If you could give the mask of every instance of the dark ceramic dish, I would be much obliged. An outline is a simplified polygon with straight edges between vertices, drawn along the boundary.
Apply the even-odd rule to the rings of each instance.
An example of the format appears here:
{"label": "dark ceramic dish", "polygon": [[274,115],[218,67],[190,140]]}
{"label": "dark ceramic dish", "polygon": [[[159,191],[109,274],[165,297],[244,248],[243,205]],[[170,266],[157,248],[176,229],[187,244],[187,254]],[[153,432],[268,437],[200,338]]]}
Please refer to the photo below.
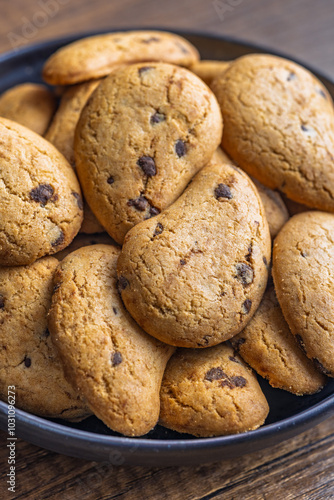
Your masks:
{"label": "dark ceramic dish", "polygon": [[[197,464],[228,459],[275,445],[304,431],[334,414],[334,380],[330,379],[326,387],[320,393],[310,396],[298,397],[281,390],[271,388],[268,383],[259,377],[261,385],[270,405],[270,413],[264,426],[257,430],[242,434],[212,438],[197,438],[187,435],[182,435],[158,426],[143,438],[127,438],[113,432],[94,416],[78,424],[67,423],[59,420],[43,419],[20,410],[16,410],[16,435],[32,443],[56,452],[89,460],[108,461],[116,465],[127,464],[158,466]],[[0,93],[16,84],[27,81],[40,82],[41,69],[46,58],[60,47],[77,39],[93,33],[86,33],[39,44],[0,56]],[[268,50],[229,39],[202,34],[180,33],[190,40],[200,50],[202,58],[228,60],[253,52],[269,52]],[[6,431],[7,427],[7,404],[0,401],[0,427]],[[334,97],[334,82],[316,73],[327,87]]]}

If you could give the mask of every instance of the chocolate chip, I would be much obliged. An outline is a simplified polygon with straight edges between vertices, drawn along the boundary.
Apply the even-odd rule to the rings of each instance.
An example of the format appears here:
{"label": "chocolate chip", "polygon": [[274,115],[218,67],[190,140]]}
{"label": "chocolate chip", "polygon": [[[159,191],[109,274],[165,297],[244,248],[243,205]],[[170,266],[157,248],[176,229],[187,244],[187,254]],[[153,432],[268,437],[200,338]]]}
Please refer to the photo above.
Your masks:
{"label": "chocolate chip", "polygon": [[0,309],[4,309],[5,305],[5,300],[2,294],[0,294]]}
{"label": "chocolate chip", "polygon": [[116,316],[118,313],[117,309],[114,307],[113,306],[113,311]]}
{"label": "chocolate chip", "polygon": [[164,121],[165,121],[166,118],[164,114],[162,113],[156,112],[155,114],[151,116],[150,121],[150,122],[152,125],[160,123]]}
{"label": "chocolate chip", "polygon": [[306,258],[308,254],[306,252],[302,251],[301,254],[302,257],[305,258]]}
{"label": "chocolate chip", "polygon": [[50,244],[54,247],[55,247],[62,244],[64,242],[65,238],[64,234],[62,230],[60,230],[60,234],[57,239],[53,242]]}
{"label": "chocolate chip", "polygon": [[302,124],[301,127],[302,130],[304,131],[308,131],[308,127]]}
{"label": "chocolate chip", "polygon": [[139,76],[140,75],[141,75],[146,72],[151,70],[152,69],[154,68],[151,66],[142,66],[142,67],[138,69]]}
{"label": "chocolate chip", "polygon": [[75,198],[77,201],[78,208],[81,210],[83,210],[83,201],[81,197],[78,193],[74,192],[72,192],[72,194]]}
{"label": "chocolate chip", "polygon": [[153,234],[153,237],[161,234],[162,233],[164,228],[162,224],[161,223],[157,223],[155,230]]}
{"label": "chocolate chip", "polygon": [[43,335],[45,338],[49,337],[50,333],[49,329],[47,327],[46,329],[43,334]]}
{"label": "chocolate chip", "polygon": [[179,158],[184,156],[186,153],[186,144],[182,140],[178,140],[175,145],[175,151],[177,155]]}
{"label": "chocolate chip", "polygon": [[159,42],[160,40],[160,38],[153,36],[152,37],[145,39],[141,40],[141,43],[144,43],[149,44],[153,42]]}
{"label": "chocolate chip", "polygon": [[187,54],[189,53],[188,49],[181,44],[181,43],[178,42],[174,43],[178,46],[183,53]]}
{"label": "chocolate chip", "polygon": [[250,261],[251,256],[253,251],[252,242],[248,247],[247,251],[249,252],[245,255],[245,259],[248,261]]}
{"label": "chocolate chip", "polygon": [[149,210],[150,217],[153,217],[159,214],[160,212],[160,210],[158,208],[151,206]]}
{"label": "chocolate chip", "polygon": [[116,366],[120,364],[123,360],[122,355],[119,351],[116,351],[111,354],[111,362],[112,366]]}
{"label": "chocolate chip", "polygon": [[51,198],[54,193],[54,190],[52,186],[48,184],[42,184],[31,190],[29,194],[31,199],[42,204],[43,205],[45,205],[50,198]]}
{"label": "chocolate chip", "polygon": [[128,206],[132,206],[136,209],[140,211],[145,211],[148,204],[148,202],[146,198],[142,196],[137,197],[139,198],[129,200],[127,203]]}
{"label": "chocolate chip", "polygon": [[142,157],[138,159],[137,164],[143,171],[146,175],[150,177],[155,176],[157,172],[155,162],[153,158],[148,156],[142,156]]}
{"label": "chocolate chip", "polygon": [[293,72],[290,72],[287,78],[287,81],[291,81],[297,79],[297,75]]}
{"label": "chocolate chip", "polygon": [[109,176],[107,180],[108,185],[109,184],[113,184],[114,182],[114,177],[113,176]]}
{"label": "chocolate chip", "polygon": [[24,359],[24,363],[27,368],[29,368],[31,365],[31,359],[29,357],[25,357]]}
{"label": "chocolate chip", "polygon": [[313,362],[317,370],[324,374],[325,375],[330,375],[331,373],[330,371],[326,369],[323,365],[317,358],[313,358]]}
{"label": "chocolate chip", "polygon": [[263,261],[265,265],[266,267],[268,263],[266,258],[267,257],[263,256]]}
{"label": "chocolate chip", "polygon": [[241,338],[237,340],[236,341],[232,340],[232,344],[234,349],[237,351],[239,351],[241,345],[243,345],[246,341],[246,339],[245,338]]}
{"label": "chocolate chip", "polygon": [[210,381],[222,379],[222,378],[227,377],[227,376],[220,367],[215,367],[217,368],[211,368],[206,374],[204,379]]}
{"label": "chocolate chip", "polygon": [[182,266],[186,264],[186,262],[183,258],[182,260],[181,258],[180,263]]}
{"label": "chocolate chip", "polygon": [[242,387],[246,386],[247,382],[247,381],[244,377],[240,376],[234,376],[230,379],[235,388],[236,387]]}
{"label": "chocolate chip", "polygon": [[327,99],[327,95],[326,94],[322,89],[318,88],[316,90],[318,94],[322,96],[323,98]]}
{"label": "chocolate chip", "polygon": [[128,280],[125,277],[121,276],[120,276],[118,280],[118,287],[121,291],[125,289],[129,284]]}
{"label": "chocolate chip", "polygon": [[242,283],[242,285],[246,286],[252,283],[254,278],[254,273],[253,269],[250,265],[243,263],[238,263],[236,266],[236,273],[235,278]]}
{"label": "chocolate chip", "polygon": [[296,340],[298,345],[303,352],[305,354],[306,354],[306,350],[304,342],[302,338],[298,333],[296,336],[295,334],[295,338]]}
{"label": "chocolate chip", "polygon": [[217,199],[222,198],[232,199],[233,197],[233,196],[230,189],[226,184],[221,183],[215,188],[214,192],[215,196]]}
{"label": "chocolate chip", "polygon": [[252,305],[252,301],[250,299],[246,299],[242,305],[242,309],[241,310],[242,314],[248,314],[250,310]]}
{"label": "chocolate chip", "polygon": [[53,288],[53,293],[54,293],[60,288],[61,284],[60,282],[58,283],[56,283]]}

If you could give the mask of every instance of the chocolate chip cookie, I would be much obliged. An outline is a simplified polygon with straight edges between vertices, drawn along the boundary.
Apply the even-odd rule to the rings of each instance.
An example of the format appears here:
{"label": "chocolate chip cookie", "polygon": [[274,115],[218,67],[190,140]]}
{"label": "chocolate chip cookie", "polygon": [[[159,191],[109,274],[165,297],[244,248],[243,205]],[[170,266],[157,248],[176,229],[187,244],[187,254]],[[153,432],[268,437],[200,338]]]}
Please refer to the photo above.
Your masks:
{"label": "chocolate chip cookie", "polygon": [[318,369],[327,375],[334,377],[334,327],[332,317],[332,313],[334,306],[334,215],[315,211],[301,213],[291,218],[283,228],[275,240],[273,254],[273,267],[272,271],[278,300],[286,320],[299,345],[309,358],[312,359]]}
{"label": "chocolate chip cookie", "polygon": [[82,247],[70,254],[60,263],[55,275],[52,305],[49,315],[49,328],[64,365],[65,372],[72,383],[86,399],[91,410],[113,430],[129,436],[141,435],[146,433],[154,427],[158,419],[160,406],[159,395],[162,377],[166,364],[174,349],[147,335],[132,319],[125,309],[117,291],[116,263],[120,250],[113,245],[98,245]]}
{"label": "chocolate chip cookie", "polygon": [[217,344],[234,336],[246,325],[258,307],[266,287],[271,245],[268,225],[257,190],[247,175],[232,165],[212,161],[198,173],[180,198],[170,207],[156,217],[138,224],[126,236],[118,264],[119,287],[125,306],[136,321],[151,335],[167,343],[182,347],[207,347]]}
{"label": "chocolate chip cookie", "polygon": [[52,343],[47,326],[47,313],[50,306],[53,286],[53,275],[59,261],[52,257],[45,257],[28,266],[20,266],[9,268],[0,268],[0,397],[6,402],[8,395],[8,386],[14,386],[16,404],[18,408],[46,417],[61,418],[78,421],[91,414],[90,410],[65,378],[61,362]]}
{"label": "chocolate chip cookie", "polygon": [[163,63],[133,64],[115,71],[100,84],[82,112],[77,128],[74,147],[77,172],[86,198],[93,212],[110,235],[121,244],[127,231],[136,224],[158,214],[177,199],[195,173],[209,161],[221,140],[222,122],[218,104],[213,94],[198,77],[186,69]]}

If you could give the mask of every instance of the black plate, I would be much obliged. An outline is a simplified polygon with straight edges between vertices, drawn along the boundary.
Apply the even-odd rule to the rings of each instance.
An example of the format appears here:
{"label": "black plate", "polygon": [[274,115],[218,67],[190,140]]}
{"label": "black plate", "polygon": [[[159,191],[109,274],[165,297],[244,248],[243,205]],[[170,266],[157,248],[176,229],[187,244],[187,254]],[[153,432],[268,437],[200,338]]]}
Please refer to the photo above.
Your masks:
{"label": "black plate", "polygon": [[[158,426],[144,438],[126,438],[110,430],[94,416],[78,424],[67,423],[59,420],[43,419],[20,410],[16,410],[16,435],[34,444],[59,453],[95,461],[108,461],[116,465],[127,464],[156,466],[198,464],[232,458],[277,444],[306,430],[332,415],[334,411],[334,382],[332,378],[322,391],[312,396],[298,397],[281,390],[271,388],[268,383],[259,377],[261,385],[270,405],[270,412],[265,424],[259,429],[243,434],[212,438],[196,438],[168,430]],[[93,34],[85,33],[48,42],[26,48],[0,56],[0,92],[16,84],[27,81],[40,82],[41,69],[46,58],[58,48],[79,38]],[[232,59],[247,53],[256,52],[265,53],[269,50],[229,39],[202,34],[179,33],[191,41],[200,50],[202,58],[211,59]],[[7,430],[7,404],[0,401],[0,428]],[[334,97],[334,83],[313,70],[324,83]]]}

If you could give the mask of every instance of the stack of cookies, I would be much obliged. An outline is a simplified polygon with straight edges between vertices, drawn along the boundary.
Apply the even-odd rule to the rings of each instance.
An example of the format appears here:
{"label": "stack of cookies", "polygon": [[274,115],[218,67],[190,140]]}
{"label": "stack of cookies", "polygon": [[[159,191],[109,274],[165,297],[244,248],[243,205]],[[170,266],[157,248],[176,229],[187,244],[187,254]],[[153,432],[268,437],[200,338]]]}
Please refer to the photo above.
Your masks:
{"label": "stack of cookies", "polygon": [[[0,97],[0,397],[6,399],[8,385],[15,386],[17,407],[41,416],[78,421],[94,414],[111,429],[127,436],[146,435],[156,424],[201,437],[238,433],[256,429],[264,423],[270,408],[256,376],[265,377],[272,386],[301,396],[319,391],[334,374],[334,327],[330,312],[334,304],[334,110],[329,92],[309,71],[290,61],[269,55],[250,54],[233,61],[200,61],[197,49],[179,36],[166,32],[136,31],[88,37],[60,49],[46,61],[42,78],[56,89],[29,83],[10,89]],[[56,110],[56,94],[61,98]]]}

